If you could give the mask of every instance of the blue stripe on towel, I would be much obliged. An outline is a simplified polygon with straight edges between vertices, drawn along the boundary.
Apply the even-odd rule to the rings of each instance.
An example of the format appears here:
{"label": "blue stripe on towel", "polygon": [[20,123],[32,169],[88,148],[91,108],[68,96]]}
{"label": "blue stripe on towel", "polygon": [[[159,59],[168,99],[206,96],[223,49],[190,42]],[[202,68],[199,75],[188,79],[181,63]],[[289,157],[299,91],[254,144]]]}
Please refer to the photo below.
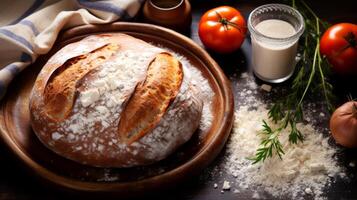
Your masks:
{"label": "blue stripe on towel", "polygon": [[20,24],[28,26],[32,31],[35,36],[36,36],[40,33],[39,32],[35,25],[30,21],[25,19],[26,20],[22,20],[18,23]]}
{"label": "blue stripe on towel", "polygon": [[83,6],[87,8],[89,8],[102,11],[109,12],[116,14],[118,16],[122,17],[122,19],[130,19],[131,17],[125,10],[114,5],[109,3],[99,2],[84,0],[78,0],[78,3]]}
{"label": "blue stripe on towel", "polygon": [[5,69],[9,71],[10,71],[10,72],[14,78],[19,72],[20,74],[21,69],[15,64],[10,64],[6,66]]}
{"label": "blue stripe on towel", "polygon": [[[21,72],[21,67],[20,67],[14,63],[10,64],[4,67],[3,69],[5,69],[9,71],[13,77],[14,77]],[[32,62],[32,57],[28,54],[23,52],[20,57],[21,58],[19,58],[21,62]]]}
{"label": "blue stripe on towel", "polygon": [[23,52],[21,55],[20,60],[22,62],[32,62],[32,58],[31,55],[28,54]]}
{"label": "blue stripe on towel", "polygon": [[35,1],[31,6],[31,7],[26,10],[21,16],[11,23],[9,24],[12,25],[18,23],[19,21],[31,14],[41,6],[45,1],[46,0],[35,0]]}
{"label": "blue stripe on towel", "polygon": [[24,45],[32,51],[33,51],[33,48],[30,42],[27,41],[24,37],[17,35],[14,33],[8,30],[4,29],[0,29],[0,35],[1,33],[18,42]]}

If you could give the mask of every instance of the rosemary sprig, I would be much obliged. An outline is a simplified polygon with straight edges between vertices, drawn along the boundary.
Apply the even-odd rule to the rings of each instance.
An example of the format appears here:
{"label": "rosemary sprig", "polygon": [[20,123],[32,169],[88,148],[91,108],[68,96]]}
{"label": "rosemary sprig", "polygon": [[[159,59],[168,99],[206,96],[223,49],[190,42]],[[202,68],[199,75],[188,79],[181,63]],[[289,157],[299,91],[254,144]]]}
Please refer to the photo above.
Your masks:
{"label": "rosemary sprig", "polygon": [[263,127],[262,134],[264,134],[265,139],[264,139],[260,142],[261,147],[257,149],[256,156],[257,157],[250,160],[253,160],[253,164],[255,164],[259,162],[259,161],[263,161],[268,157],[272,157],[273,153],[273,150],[281,159],[284,152],[282,148],[282,145],[279,140],[278,136],[280,131],[282,131],[280,129],[274,130],[272,130],[270,126],[267,124],[265,120],[263,120]]}
{"label": "rosemary sprig", "polygon": [[328,27],[328,23],[321,20],[303,0],[299,1],[292,0],[291,5],[303,15],[305,22],[305,32],[302,37],[302,44],[303,48],[300,61],[297,64],[297,73],[291,84],[291,89],[287,95],[280,99],[271,106],[268,115],[273,122],[278,124],[278,128],[274,129],[265,121],[263,121],[262,139],[254,157],[249,159],[253,160],[253,164],[263,161],[275,154],[281,159],[284,153],[281,142],[279,140],[279,136],[283,130],[290,126],[289,142],[295,144],[304,140],[302,133],[298,129],[296,125],[304,119],[303,106],[307,96],[315,94],[323,96],[327,107],[331,113],[334,109],[332,102],[334,98],[332,91],[332,85],[326,81],[326,76],[330,67],[325,58],[320,55],[319,47],[320,45],[320,34]]}

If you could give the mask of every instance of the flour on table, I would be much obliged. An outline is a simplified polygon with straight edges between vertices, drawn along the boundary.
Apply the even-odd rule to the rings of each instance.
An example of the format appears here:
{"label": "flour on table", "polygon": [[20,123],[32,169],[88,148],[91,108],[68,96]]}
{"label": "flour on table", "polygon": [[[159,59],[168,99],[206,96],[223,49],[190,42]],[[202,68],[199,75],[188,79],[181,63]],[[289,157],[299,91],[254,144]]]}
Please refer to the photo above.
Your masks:
{"label": "flour on table", "polygon": [[228,181],[224,181],[223,183],[222,190],[230,190],[231,186],[230,187],[230,182]]}
{"label": "flour on table", "polygon": [[315,199],[324,199],[323,189],[332,183],[335,178],[345,176],[342,168],[338,166],[334,156],[337,150],[328,144],[328,137],[325,137],[310,124],[297,123],[297,128],[301,131],[305,138],[304,142],[293,145],[288,142],[289,128],[282,131],[280,137],[285,153],[281,161],[277,155],[268,159],[262,163],[254,164],[246,158],[254,157],[256,150],[260,143],[261,139],[260,133],[262,129],[262,120],[266,120],[274,128],[279,127],[268,119],[268,112],[267,105],[256,99],[254,106],[243,105],[239,109],[235,111],[235,116],[232,134],[227,144],[227,153],[224,165],[229,174],[235,179],[231,184],[231,188],[238,188],[246,190],[252,190],[253,194],[252,198],[259,198],[266,192],[275,197],[283,197],[295,199],[303,199],[304,194],[311,196]]}
{"label": "flour on table", "polygon": [[[255,109],[250,110],[249,106],[242,106],[235,114],[233,134],[228,143],[228,158],[227,168],[230,173],[236,175],[236,181],[242,186],[246,188],[251,187],[259,187],[276,197],[290,194],[296,199],[302,188],[310,187],[311,192],[317,198],[322,197],[322,188],[331,182],[330,177],[338,176],[339,172],[341,171],[333,157],[336,152],[328,143],[328,138],[324,138],[322,134],[318,132],[310,125],[297,124],[298,128],[305,136],[305,141],[292,146],[288,141],[288,136],[289,130],[284,130],[281,134],[280,139],[284,147],[285,154],[282,161],[277,156],[268,159],[263,163],[252,165],[250,160],[245,159],[254,156],[256,148],[259,146],[260,140],[259,132],[261,131],[261,124],[263,119],[267,120],[267,114],[268,110],[262,105]],[[269,124],[274,124],[270,120]]]}

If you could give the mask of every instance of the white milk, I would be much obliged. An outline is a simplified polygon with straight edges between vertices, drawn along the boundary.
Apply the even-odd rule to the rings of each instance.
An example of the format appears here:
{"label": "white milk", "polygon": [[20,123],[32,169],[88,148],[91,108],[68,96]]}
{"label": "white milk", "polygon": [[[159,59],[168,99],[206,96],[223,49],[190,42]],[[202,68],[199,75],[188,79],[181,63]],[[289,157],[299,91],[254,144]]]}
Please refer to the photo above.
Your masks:
{"label": "white milk", "polygon": [[[282,82],[291,76],[294,70],[295,64],[295,59],[297,51],[297,40],[287,43],[283,43],[260,40],[255,39],[257,38],[252,37],[252,60],[255,73],[258,77],[266,81],[273,82]],[[296,32],[293,26],[289,23],[285,21],[276,19],[270,19],[259,22],[255,27],[257,31],[265,36],[273,38],[287,38],[293,36]],[[283,78],[284,80],[278,80]]]}

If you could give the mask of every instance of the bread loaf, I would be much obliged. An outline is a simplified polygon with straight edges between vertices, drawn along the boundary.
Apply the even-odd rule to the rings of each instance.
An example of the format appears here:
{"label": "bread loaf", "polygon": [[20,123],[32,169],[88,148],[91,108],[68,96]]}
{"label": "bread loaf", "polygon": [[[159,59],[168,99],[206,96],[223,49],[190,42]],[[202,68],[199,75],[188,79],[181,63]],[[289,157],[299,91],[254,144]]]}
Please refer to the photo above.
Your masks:
{"label": "bread loaf", "polygon": [[79,163],[100,167],[129,167],[149,164],[164,159],[181,145],[189,140],[199,125],[202,109],[202,100],[198,96],[195,88],[191,83],[190,72],[173,56],[167,52],[143,41],[127,35],[114,33],[89,36],[78,42],[65,46],[50,58],[39,74],[33,88],[30,99],[31,123],[34,131],[43,144],[58,154]]}

